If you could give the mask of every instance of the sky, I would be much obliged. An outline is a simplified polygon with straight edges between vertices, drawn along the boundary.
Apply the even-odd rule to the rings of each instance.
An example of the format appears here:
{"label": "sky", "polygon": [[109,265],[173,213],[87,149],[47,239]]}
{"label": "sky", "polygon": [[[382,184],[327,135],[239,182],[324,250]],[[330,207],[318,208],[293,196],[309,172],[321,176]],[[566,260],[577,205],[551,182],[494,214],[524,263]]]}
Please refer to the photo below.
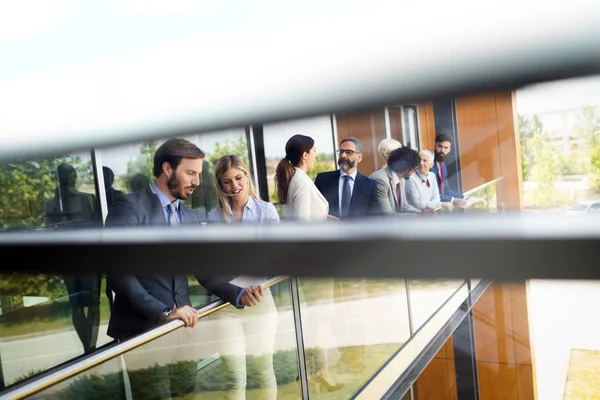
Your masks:
{"label": "sky", "polygon": [[586,106],[600,106],[600,75],[594,75],[594,76],[547,82],[525,87],[516,91],[516,102],[518,114],[536,114],[545,112],[558,111],[582,108]]}

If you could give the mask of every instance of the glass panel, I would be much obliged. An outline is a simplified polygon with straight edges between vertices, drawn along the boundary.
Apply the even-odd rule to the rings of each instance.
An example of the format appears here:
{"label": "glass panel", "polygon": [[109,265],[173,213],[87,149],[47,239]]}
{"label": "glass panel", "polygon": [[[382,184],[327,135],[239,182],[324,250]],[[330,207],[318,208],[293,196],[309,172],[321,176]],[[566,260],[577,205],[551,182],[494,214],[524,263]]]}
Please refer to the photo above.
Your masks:
{"label": "glass panel", "polygon": [[349,398],[410,338],[405,280],[393,280],[337,279],[300,279],[301,313],[311,398]]}
{"label": "glass panel", "polygon": [[55,157],[51,156],[0,165],[0,202],[2,206],[0,212],[0,231],[26,231],[44,229],[62,229],[85,228],[100,225],[99,206],[93,178],[93,173],[90,152],[83,152]]}
{"label": "glass panel", "polygon": [[110,313],[109,300],[105,294],[106,280],[99,276],[67,276],[15,273],[0,275],[0,351],[2,371],[6,385],[11,385],[29,376],[41,372],[102,345],[113,341],[106,334],[106,328]]}
{"label": "glass panel", "polygon": [[[90,399],[125,398],[125,391],[135,399],[158,399],[179,398],[183,399],[260,398],[301,398],[300,386],[297,380],[298,374],[297,352],[289,291],[289,281],[285,280],[266,292],[261,305],[241,310],[230,306],[201,319],[194,329],[181,328],[127,353],[120,358],[101,365],[81,375],[39,394],[36,398],[67,398]],[[123,385],[123,376],[127,384]],[[124,375],[122,365],[126,371]]]}
{"label": "glass panel", "polygon": [[420,149],[420,146],[418,138],[417,108],[414,106],[403,106],[404,120],[404,138],[406,146],[415,149]]}
{"label": "glass panel", "polygon": [[442,305],[464,282],[463,280],[452,280],[438,279],[436,280],[409,280],[409,291],[411,310],[412,324],[415,333]]}
{"label": "glass panel", "polygon": [[299,134],[310,136],[315,142],[315,146],[317,150],[317,160],[313,169],[307,173],[313,180],[319,172],[335,170],[336,166],[332,134],[331,119],[329,115],[319,117],[289,121],[281,123],[265,124],[263,128],[264,142],[268,184],[269,192],[269,201],[277,203],[274,183],[274,179],[276,167],[280,160],[285,157],[285,149],[286,143],[292,135]]}

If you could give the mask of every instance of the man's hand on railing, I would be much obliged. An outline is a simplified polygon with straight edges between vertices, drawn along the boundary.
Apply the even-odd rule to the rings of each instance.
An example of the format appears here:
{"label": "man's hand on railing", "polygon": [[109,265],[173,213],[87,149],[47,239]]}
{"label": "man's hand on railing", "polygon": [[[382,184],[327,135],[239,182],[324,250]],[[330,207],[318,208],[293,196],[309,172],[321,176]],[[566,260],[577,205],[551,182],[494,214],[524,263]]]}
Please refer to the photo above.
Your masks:
{"label": "man's hand on railing", "polygon": [[186,305],[186,306],[179,307],[172,310],[165,319],[166,323],[176,319],[179,319],[183,321],[187,327],[193,328],[196,324],[198,320],[198,314],[197,310],[192,307]]}
{"label": "man's hand on railing", "polygon": [[251,307],[259,304],[262,299],[263,293],[263,289],[261,285],[257,287],[253,286],[249,288],[245,288],[243,293],[240,299],[240,304],[247,307]]}

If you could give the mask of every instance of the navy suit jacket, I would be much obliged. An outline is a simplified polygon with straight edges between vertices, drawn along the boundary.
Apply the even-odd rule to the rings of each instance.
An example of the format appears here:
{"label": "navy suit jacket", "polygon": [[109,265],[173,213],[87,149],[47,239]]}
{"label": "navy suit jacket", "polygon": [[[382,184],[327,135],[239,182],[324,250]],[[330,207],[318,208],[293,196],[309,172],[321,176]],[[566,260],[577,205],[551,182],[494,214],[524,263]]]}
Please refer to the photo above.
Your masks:
{"label": "navy suit jacket", "polygon": [[452,198],[463,198],[463,194],[453,191],[450,187],[448,179],[448,172],[447,167],[445,162],[441,162],[442,167],[443,171],[444,181],[444,192],[442,195],[441,182],[440,175],[438,167],[437,162],[434,162],[434,166],[429,170],[435,174],[439,190],[440,188],[440,198],[442,202],[451,202]]}
{"label": "navy suit jacket", "polygon": [[[352,193],[348,218],[352,218],[383,215],[377,199],[377,182],[357,172]],[[339,201],[339,186],[340,170],[319,173],[315,180],[315,185],[326,199],[329,203],[329,214],[340,218]]]}
{"label": "navy suit jacket", "polygon": [[[145,276],[129,274],[113,275],[107,276],[108,285],[116,294],[112,309],[107,334],[113,338],[123,340],[157,326],[162,312],[165,308],[173,308],[191,304],[187,276],[183,274],[168,274],[169,266],[165,264],[165,275],[149,274]],[[136,192],[118,197],[111,207],[106,219],[106,227],[163,226],[167,229],[172,229],[168,225],[159,199],[150,187]],[[206,279],[196,278],[206,289],[232,304],[236,304],[237,296],[242,289],[228,283],[234,277],[223,277]],[[200,219],[197,213],[180,203],[181,225],[197,225],[200,229]]]}

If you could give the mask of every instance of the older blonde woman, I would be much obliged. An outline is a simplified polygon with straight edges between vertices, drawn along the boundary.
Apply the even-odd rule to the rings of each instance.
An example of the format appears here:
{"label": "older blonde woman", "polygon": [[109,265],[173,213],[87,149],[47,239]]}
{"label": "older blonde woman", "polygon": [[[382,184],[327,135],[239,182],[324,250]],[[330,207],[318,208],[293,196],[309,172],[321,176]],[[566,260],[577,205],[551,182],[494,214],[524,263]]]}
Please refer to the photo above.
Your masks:
{"label": "older blonde woman", "polygon": [[419,152],[420,161],[416,171],[411,176],[406,185],[406,189],[407,199],[410,204],[415,207],[426,212],[431,212],[442,207],[451,212],[454,206],[449,202],[441,202],[439,190],[434,173],[429,171],[434,163],[434,156],[432,152],[428,150],[423,150]]}

